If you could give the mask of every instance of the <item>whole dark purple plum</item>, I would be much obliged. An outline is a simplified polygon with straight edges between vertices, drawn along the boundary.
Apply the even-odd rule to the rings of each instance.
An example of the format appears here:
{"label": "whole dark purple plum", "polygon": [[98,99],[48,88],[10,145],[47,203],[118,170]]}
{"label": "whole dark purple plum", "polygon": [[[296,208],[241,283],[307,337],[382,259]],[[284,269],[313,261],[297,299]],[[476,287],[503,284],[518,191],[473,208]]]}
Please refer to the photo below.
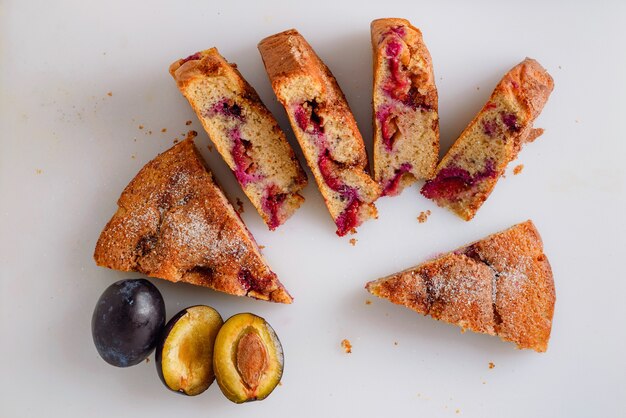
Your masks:
{"label": "whole dark purple plum", "polygon": [[110,364],[119,367],[126,367],[135,365],[146,359],[155,347],[165,324],[165,307],[162,295],[154,285],[145,279],[130,279],[119,281],[108,287],[99,298],[92,317],[92,335],[97,351],[104,360]]}

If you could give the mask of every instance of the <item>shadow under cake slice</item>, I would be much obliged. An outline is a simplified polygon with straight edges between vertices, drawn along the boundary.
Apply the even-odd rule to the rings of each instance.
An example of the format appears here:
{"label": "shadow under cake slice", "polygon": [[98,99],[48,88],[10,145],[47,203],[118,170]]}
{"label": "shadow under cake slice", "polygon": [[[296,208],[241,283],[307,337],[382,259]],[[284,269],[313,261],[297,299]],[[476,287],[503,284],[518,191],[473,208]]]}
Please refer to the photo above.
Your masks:
{"label": "shadow under cake slice", "polygon": [[285,109],[295,134],[318,185],[327,207],[337,227],[337,234],[341,236],[353,231],[365,220],[378,217],[373,203],[380,195],[380,187],[367,173],[368,162],[362,138],[348,104],[333,75],[307,42],[296,30],[292,29],[266,38],[260,42],[258,46],[275,93]]}
{"label": "shadow under cake slice", "polygon": [[264,260],[253,237],[215,182],[196,149],[191,136],[145,165],[125,189],[118,200],[118,209],[101,233],[96,246],[94,257],[97,265],[123,271],[135,271],[174,282],[183,282],[206,287],[226,293],[283,303],[292,303],[291,297]]}
{"label": "shadow under cake slice", "polygon": [[254,89],[249,85],[236,68],[236,64],[230,64],[221,56],[215,47],[174,62],[170,67],[170,71],[182,93],[188,100],[217,149],[236,177],[242,188],[269,228],[273,230],[285,222],[303,202],[304,198],[298,193],[308,182],[303,170],[278,123],[262,102]]}
{"label": "shadow under cake slice", "polygon": [[533,123],[543,108],[553,88],[553,80],[544,68],[535,60],[527,58],[508,72],[497,85],[489,100],[475,118],[465,129],[438,165],[435,178],[426,182],[421,191],[424,196],[436,202],[439,206],[446,207],[466,221],[471,220],[490,194],[509,163],[516,158],[523,144],[531,142],[544,132],[540,129],[533,129]]}
{"label": "shadow under cake slice", "polygon": [[397,195],[406,187],[418,180],[433,178],[437,164],[439,149],[439,133],[438,98],[431,58],[422,38],[420,30],[412,26],[408,20],[395,18],[375,19],[371,24],[371,35],[374,71],[373,101],[374,155],[373,163],[375,180],[380,183],[383,189],[382,195]]}
{"label": "shadow under cake slice", "polygon": [[527,221],[495,234],[474,243],[414,267],[378,280],[367,283],[366,288],[372,294],[421,313],[475,332],[499,336],[502,340],[514,342],[521,349],[532,349],[538,352],[546,351],[550,335],[555,301],[555,292],[552,272],[547,258],[544,253],[541,238],[532,221]]}

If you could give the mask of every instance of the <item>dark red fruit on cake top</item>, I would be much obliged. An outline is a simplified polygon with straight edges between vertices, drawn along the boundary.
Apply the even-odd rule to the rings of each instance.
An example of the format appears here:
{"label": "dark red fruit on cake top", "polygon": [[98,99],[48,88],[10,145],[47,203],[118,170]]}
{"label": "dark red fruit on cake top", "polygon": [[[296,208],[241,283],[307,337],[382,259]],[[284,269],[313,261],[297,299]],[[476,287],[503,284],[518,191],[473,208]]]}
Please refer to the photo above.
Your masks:
{"label": "dark red fruit on cake top", "polygon": [[409,163],[403,163],[399,168],[395,170],[395,174],[392,180],[388,182],[383,190],[382,195],[385,196],[392,196],[397,194],[400,181],[403,175],[408,172],[412,169],[412,165]]}
{"label": "dark red fruit on cake top", "polygon": [[495,165],[493,160],[487,160],[484,171],[475,173],[472,177],[467,170],[457,167],[448,167],[440,170],[435,179],[426,182],[421,191],[424,196],[430,199],[439,199],[454,200],[461,193],[470,189],[482,180],[486,178],[496,177]]}
{"label": "dark red fruit on cake top", "polygon": [[270,286],[274,275],[272,272],[270,276],[262,277],[257,277],[253,276],[249,270],[245,269],[241,269],[238,274],[238,279],[243,288],[247,291],[255,291],[261,293],[266,292],[268,287]]}
{"label": "dark red fruit on cake top", "polygon": [[239,182],[244,186],[249,183],[260,179],[261,177],[259,174],[254,172],[255,168],[251,159],[248,154],[249,150],[252,146],[250,142],[242,138],[238,128],[235,128],[230,132],[230,136],[233,142],[231,153],[235,163],[235,168],[234,173]]}
{"label": "dark red fruit on cake top", "polygon": [[296,122],[300,129],[306,132],[311,133],[315,135],[319,135],[323,134],[323,129],[321,125],[321,120],[315,111],[316,103],[307,102],[309,105],[308,110],[302,105],[298,105],[295,110],[294,114]]}
{"label": "dark red fruit on cake top", "polygon": [[394,140],[394,136],[397,131],[397,126],[394,122],[395,118],[392,114],[392,107],[388,105],[384,105],[376,112],[376,116],[381,126],[382,139],[386,149],[390,152],[393,148]]}
{"label": "dark red fruit on cake top", "polygon": [[262,201],[263,210],[269,214],[270,218],[268,223],[268,227],[273,230],[280,225],[280,220],[278,216],[278,213],[285,200],[287,196],[285,193],[277,193],[277,188],[273,185],[267,188],[266,194]]}
{"label": "dark red fruit on cake top", "polygon": [[189,61],[195,60],[199,60],[202,58],[202,54],[199,52],[196,53],[191,55],[183,59],[182,60],[181,65]]}
{"label": "dark red fruit on cake top", "polygon": [[218,102],[210,109],[209,114],[220,114],[227,117],[231,117],[243,120],[242,110],[240,106],[235,103],[230,103],[228,99],[223,99]]}
{"label": "dark red fruit on cake top", "polygon": [[336,232],[338,236],[343,236],[355,228],[358,224],[358,214],[361,203],[358,199],[353,199],[346,208],[339,216],[336,221],[337,228]]}
{"label": "dark red fruit on cake top", "polygon": [[517,122],[517,117],[518,116],[513,113],[502,113],[501,116],[502,122],[507,126],[510,131],[515,132],[519,132],[521,128]]}

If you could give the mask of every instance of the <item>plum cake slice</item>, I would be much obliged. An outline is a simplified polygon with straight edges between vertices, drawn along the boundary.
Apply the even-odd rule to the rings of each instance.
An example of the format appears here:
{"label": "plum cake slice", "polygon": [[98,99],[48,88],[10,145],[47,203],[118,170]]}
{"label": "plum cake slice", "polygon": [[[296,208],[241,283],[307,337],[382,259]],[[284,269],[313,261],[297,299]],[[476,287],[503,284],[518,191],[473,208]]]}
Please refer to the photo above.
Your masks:
{"label": "plum cake slice", "polygon": [[412,268],[369,283],[365,287],[372,294],[436,319],[450,323],[475,332],[499,336],[502,340],[515,342],[520,349],[532,349],[538,352],[546,351],[551,330],[555,299],[555,291],[551,267],[543,251],[542,240],[532,221],[526,221],[511,228]]}
{"label": "plum cake slice", "polygon": [[364,221],[378,216],[373,202],[380,196],[380,187],[367,173],[368,160],[362,138],[344,95],[330,71],[307,42],[296,30],[292,29],[269,37],[261,41],[258,46],[275,93],[287,112],[290,122],[330,213],[337,227],[339,237],[351,232]]}
{"label": "plum cake slice", "polygon": [[375,19],[371,24],[371,37],[373,52],[374,75],[373,98],[374,156],[373,163],[375,180],[382,185],[382,195],[396,195],[417,180],[433,178],[437,162],[439,149],[438,97],[430,54],[423,41],[420,30],[412,26],[408,20],[395,18]]}
{"label": "plum cake slice", "polygon": [[424,196],[436,202],[439,206],[446,207],[466,221],[471,220],[492,191],[510,161],[514,160],[525,143],[531,142],[544,132],[540,129],[533,129],[533,123],[543,108],[553,88],[553,80],[544,68],[535,60],[528,58],[511,69],[502,79],[496,87],[487,103],[465,129],[438,165],[435,177],[423,186],[421,192]]}
{"label": "plum cake slice", "polygon": [[269,228],[273,230],[285,222],[303,202],[304,198],[298,193],[308,182],[303,170],[278,123],[262,102],[256,92],[241,75],[234,64],[230,64],[221,56],[215,47],[174,62],[169,69],[182,93],[188,100],[217,149],[236,177],[242,188]]}
{"label": "plum cake slice", "polygon": [[264,260],[253,237],[215,182],[196,149],[191,136],[160,155],[143,167],[122,193],[118,201],[118,209],[101,233],[96,246],[94,257],[97,265],[123,271],[137,271],[152,277],[203,286],[226,293],[283,303],[291,303],[291,297]]}

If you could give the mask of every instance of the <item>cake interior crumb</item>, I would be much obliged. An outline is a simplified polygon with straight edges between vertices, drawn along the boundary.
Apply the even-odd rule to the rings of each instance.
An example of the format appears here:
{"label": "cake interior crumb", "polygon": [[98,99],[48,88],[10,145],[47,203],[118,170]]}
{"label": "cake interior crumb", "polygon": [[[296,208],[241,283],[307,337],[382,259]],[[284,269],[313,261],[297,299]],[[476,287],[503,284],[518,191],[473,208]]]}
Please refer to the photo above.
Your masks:
{"label": "cake interior crumb", "polygon": [[491,369],[495,368],[495,364],[493,362],[489,362],[489,369]]}
{"label": "cake interior crumb", "polygon": [[419,223],[425,223],[430,215],[431,214],[431,210],[421,211],[417,218]]}
{"label": "cake interior crumb", "polygon": [[352,353],[352,346],[351,342],[347,339],[343,339],[341,342],[341,345],[345,352],[345,353],[349,354]]}
{"label": "cake interior crumb", "polygon": [[106,94],[110,97],[113,95],[111,91],[110,91]]}
{"label": "cake interior crumb", "polygon": [[144,128],[144,126],[143,125],[139,125],[138,128],[138,129],[143,130]]}

